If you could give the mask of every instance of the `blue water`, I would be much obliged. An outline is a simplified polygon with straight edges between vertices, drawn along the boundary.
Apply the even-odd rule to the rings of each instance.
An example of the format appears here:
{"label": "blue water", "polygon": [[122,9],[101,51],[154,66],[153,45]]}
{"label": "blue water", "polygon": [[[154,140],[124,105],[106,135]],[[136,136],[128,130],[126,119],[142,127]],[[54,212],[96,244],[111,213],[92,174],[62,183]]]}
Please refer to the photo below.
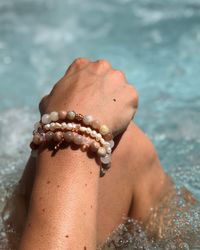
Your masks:
{"label": "blue water", "polygon": [[140,95],[140,105],[136,121],[151,138],[156,146],[165,170],[174,178],[177,185],[185,186],[200,199],[200,45],[200,0],[142,0],[138,1],[130,0],[57,0],[0,0],[0,137],[1,143],[0,150],[1,164],[0,162],[1,183],[5,182],[10,174],[23,166],[18,159],[25,161],[27,154],[26,148],[32,127],[32,123],[36,117],[37,104],[41,97],[49,91],[55,81],[61,77],[72,60],[77,57],[89,57],[92,61],[101,58],[108,59],[114,67],[124,71],[130,83],[134,83]]}

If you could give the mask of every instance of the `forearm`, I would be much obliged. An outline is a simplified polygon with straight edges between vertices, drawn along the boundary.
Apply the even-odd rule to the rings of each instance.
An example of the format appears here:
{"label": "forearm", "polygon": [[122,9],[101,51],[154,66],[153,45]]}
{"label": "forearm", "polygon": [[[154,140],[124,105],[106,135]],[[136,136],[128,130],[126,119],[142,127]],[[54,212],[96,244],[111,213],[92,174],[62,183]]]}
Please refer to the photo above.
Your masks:
{"label": "forearm", "polygon": [[95,249],[96,245],[96,222],[97,200],[99,173],[99,168],[94,159],[90,159],[87,155],[79,150],[74,151],[69,148],[67,149],[58,151],[54,157],[51,157],[51,152],[45,150],[39,155],[36,165],[36,175],[31,199],[31,203],[25,230],[21,241],[20,250],[43,249],[85,249]]}

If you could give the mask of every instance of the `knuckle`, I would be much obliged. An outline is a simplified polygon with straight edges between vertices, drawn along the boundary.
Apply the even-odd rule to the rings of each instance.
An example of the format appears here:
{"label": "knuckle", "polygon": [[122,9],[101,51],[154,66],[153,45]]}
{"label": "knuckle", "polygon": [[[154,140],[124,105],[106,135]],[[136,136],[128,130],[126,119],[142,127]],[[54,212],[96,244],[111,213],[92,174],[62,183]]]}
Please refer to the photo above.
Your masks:
{"label": "knuckle", "polygon": [[102,72],[100,71],[106,70],[110,68],[111,68],[111,64],[106,60],[102,59],[98,60],[93,64],[96,66],[96,70]]}
{"label": "knuckle", "polygon": [[76,58],[72,64],[78,67],[79,67],[89,61],[85,58],[79,57],[81,58]]}
{"label": "knuckle", "polygon": [[113,74],[117,79],[124,80],[125,79],[125,75],[122,71],[118,70],[114,70],[113,73]]}

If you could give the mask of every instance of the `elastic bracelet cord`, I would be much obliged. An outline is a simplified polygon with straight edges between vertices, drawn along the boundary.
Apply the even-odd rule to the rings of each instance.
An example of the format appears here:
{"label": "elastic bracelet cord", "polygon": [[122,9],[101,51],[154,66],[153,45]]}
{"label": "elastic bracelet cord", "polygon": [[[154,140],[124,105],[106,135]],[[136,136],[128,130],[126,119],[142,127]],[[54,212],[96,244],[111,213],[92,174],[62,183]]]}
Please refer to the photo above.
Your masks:
{"label": "elastic bracelet cord", "polygon": [[80,146],[83,151],[89,150],[94,153],[99,159],[101,163],[100,176],[104,176],[106,172],[111,166],[111,160],[112,148],[114,147],[114,143],[112,133],[106,125],[102,125],[98,120],[94,120],[91,115],[86,115],[78,114],[73,111],[62,111],[58,112],[54,111],[49,114],[44,114],[41,118],[41,120],[34,125],[33,138],[30,146],[32,150],[32,156],[36,158],[38,149],[42,145],[48,146],[54,144],[54,150],[58,150],[64,144],[74,143],[75,145]]}

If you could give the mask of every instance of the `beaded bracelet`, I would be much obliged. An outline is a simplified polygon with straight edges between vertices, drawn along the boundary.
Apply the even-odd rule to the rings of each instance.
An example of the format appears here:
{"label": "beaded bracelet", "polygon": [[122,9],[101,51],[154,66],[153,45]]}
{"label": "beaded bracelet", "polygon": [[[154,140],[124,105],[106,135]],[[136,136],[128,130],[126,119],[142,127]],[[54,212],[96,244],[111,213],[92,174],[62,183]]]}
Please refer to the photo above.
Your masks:
{"label": "beaded bracelet", "polygon": [[33,139],[30,145],[32,151],[32,155],[35,156],[38,148],[41,144],[50,143],[55,143],[54,149],[57,150],[60,148],[61,144],[65,142],[69,143],[73,143],[81,147],[84,151],[89,149],[98,156],[102,164],[100,170],[100,176],[104,175],[106,171],[110,167],[112,148],[114,147],[114,143],[112,134],[109,129],[106,125],[101,125],[99,121],[93,119],[91,115],[85,115],[77,114],[73,111],[62,111],[58,112],[54,111],[49,114],[44,114],[41,118],[40,122],[37,122],[34,126]]}

